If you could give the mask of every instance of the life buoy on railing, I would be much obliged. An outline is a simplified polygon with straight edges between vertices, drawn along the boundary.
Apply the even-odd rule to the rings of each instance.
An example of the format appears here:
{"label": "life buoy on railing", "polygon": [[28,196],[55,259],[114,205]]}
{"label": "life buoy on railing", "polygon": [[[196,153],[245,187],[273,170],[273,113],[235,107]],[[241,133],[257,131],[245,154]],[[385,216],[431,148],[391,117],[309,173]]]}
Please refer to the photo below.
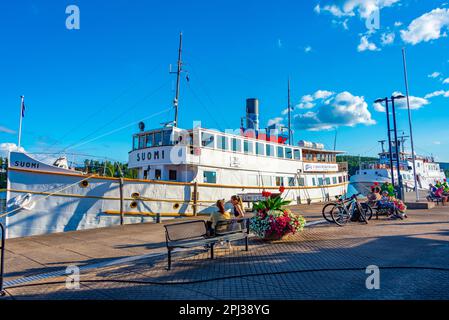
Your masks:
{"label": "life buoy on railing", "polygon": [[34,208],[35,204],[36,203],[32,201],[32,195],[29,193],[18,196],[18,197],[15,198],[12,204],[13,207],[27,210],[31,210]]}

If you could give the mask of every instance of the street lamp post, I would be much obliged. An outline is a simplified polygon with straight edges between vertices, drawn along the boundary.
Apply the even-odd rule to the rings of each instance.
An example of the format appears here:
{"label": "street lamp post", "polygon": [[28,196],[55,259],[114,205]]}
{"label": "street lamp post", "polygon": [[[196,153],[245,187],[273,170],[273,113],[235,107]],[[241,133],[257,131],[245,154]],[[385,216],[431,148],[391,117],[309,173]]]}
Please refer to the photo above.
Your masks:
{"label": "street lamp post", "polygon": [[387,119],[387,128],[389,148],[389,152],[390,168],[392,185],[394,186],[395,185],[394,174],[394,169],[392,156],[391,141],[391,131],[389,113],[389,107],[388,102],[389,102],[388,98],[383,98],[385,99],[378,99],[374,102],[376,103],[380,103],[385,102]]}
{"label": "street lamp post", "polygon": [[[391,99],[388,99],[388,97],[376,100],[375,103],[380,103],[385,102],[387,119],[388,136],[390,165],[392,183],[394,187],[394,169],[392,148],[391,137],[391,131],[395,132],[394,133],[394,140],[396,161],[398,176],[398,195],[399,199],[404,200],[403,184],[402,177],[400,171],[400,160],[398,144],[397,131],[396,115],[394,102],[396,100],[406,98],[402,95],[398,95],[396,96],[391,96]],[[392,103],[393,125],[393,130],[391,130],[390,122],[389,103],[390,102]]]}
{"label": "street lamp post", "polygon": [[396,160],[398,176],[399,198],[399,199],[404,200],[403,180],[400,171],[400,152],[398,143],[397,130],[396,114],[395,109],[395,103],[394,105],[395,100],[405,98],[405,96],[401,95],[397,95],[399,96],[391,96],[392,108],[394,133],[395,145]]}

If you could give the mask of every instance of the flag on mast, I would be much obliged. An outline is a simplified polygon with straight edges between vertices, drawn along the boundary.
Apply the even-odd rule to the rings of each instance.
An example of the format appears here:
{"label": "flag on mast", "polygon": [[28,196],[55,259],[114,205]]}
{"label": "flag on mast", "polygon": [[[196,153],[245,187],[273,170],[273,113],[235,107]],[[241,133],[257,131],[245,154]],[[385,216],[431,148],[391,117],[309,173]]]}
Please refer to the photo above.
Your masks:
{"label": "flag on mast", "polygon": [[21,111],[22,119],[25,115],[25,110],[26,108],[24,102],[24,98],[22,95],[22,100]]}

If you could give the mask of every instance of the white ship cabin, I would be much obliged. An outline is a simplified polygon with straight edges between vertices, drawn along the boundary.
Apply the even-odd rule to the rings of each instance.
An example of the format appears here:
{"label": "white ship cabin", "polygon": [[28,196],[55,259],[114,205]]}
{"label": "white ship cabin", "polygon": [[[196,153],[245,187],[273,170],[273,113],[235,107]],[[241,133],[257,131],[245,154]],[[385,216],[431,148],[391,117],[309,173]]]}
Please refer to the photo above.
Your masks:
{"label": "white ship cabin", "polygon": [[[436,181],[445,179],[444,170],[440,169],[439,164],[434,161],[433,157],[428,157],[417,155],[415,155],[416,173],[420,188],[426,189],[429,183],[434,184]],[[365,181],[371,178],[382,179],[389,181],[391,177],[390,153],[386,151],[379,153],[379,162],[370,162],[361,164],[360,168],[356,173],[357,177],[354,181],[361,179]],[[410,186],[414,186],[413,165],[413,161],[412,154],[402,151],[399,154],[400,173],[403,180]],[[392,151],[393,169],[394,179],[398,179],[397,170],[397,162],[396,151],[393,146]],[[365,177],[364,179],[360,177]]]}
{"label": "white ship cabin", "polygon": [[145,180],[161,180],[177,182],[193,182],[226,185],[249,186],[320,186],[341,184],[347,182],[347,167],[336,164],[336,155],[343,152],[337,151],[324,150],[324,146],[303,141],[297,146],[285,145],[285,139],[277,135],[269,135],[257,133],[253,130],[241,131],[237,133],[225,133],[200,127],[189,130],[184,130],[174,127],[155,129],[141,132],[133,136],[133,149],[129,154],[129,168],[138,168],[138,178]]}

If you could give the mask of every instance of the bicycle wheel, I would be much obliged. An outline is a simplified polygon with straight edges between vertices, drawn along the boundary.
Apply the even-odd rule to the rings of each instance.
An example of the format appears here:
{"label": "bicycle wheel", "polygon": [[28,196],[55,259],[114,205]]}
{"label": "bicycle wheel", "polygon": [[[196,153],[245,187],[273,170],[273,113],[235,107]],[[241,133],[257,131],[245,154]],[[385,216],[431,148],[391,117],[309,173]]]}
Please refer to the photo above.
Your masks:
{"label": "bicycle wheel", "polygon": [[342,226],[343,226],[349,222],[351,216],[349,213],[349,212],[339,205],[337,205],[332,209],[331,214],[333,220],[337,225]]}
{"label": "bicycle wheel", "polygon": [[360,204],[358,204],[356,210],[359,211],[359,222],[365,222],[363,223],[368,224],[367,211],[367,209]]}
{"label": "bicycle wheel", "polygon": [[334,203],[330,203],[328,204],[327,204],[323,207],[322,212],[323,218],[327,221],[332,223],[334,222],[332,218],[331,212],[334,208],[337,205]]}
{"label": "bicycle wheel", "polygon": [[373,214],[373,210],[372,210],[371,206],[370,206],[366,203],[362,203],[361,206],[362,208],[365,212],[365,216],[368,221],[372,219]]}

